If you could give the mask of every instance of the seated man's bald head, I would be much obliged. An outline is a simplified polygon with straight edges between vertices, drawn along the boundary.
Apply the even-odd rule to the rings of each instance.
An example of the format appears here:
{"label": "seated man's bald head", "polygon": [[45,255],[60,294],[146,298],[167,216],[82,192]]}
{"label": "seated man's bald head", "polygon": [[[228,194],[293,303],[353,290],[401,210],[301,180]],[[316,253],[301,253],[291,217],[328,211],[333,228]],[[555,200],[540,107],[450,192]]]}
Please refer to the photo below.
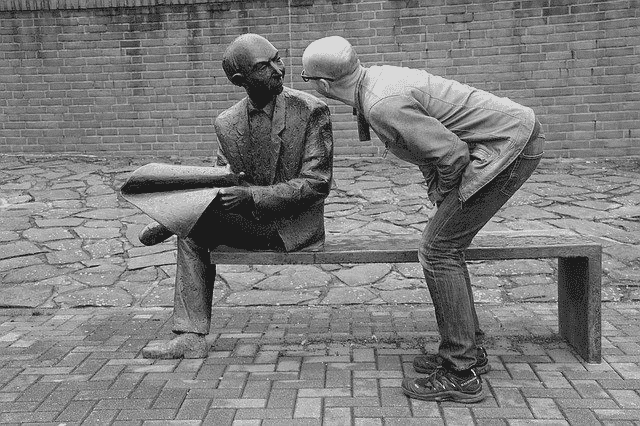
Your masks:
{"label": "seated man's bald head", "polygon": [[222,66],[229,80],[233,81],[232,78],[235,74],[247,75],[253,65],[253,59],[258,56],[264,56],[271,58],[277,50],[267,39],[257,34],[248,33],[237,37],[227,48],[223,56]]}
{"label": "seated man's bald head", "polygon": [[309,76],[325,77],[337,80],[354,72],[358,69],[360,64],[355,51],[349,42],[344,38],[337,36],[331,36],[316,40],[309,45],[305,50],[302,58],[305,74]]}

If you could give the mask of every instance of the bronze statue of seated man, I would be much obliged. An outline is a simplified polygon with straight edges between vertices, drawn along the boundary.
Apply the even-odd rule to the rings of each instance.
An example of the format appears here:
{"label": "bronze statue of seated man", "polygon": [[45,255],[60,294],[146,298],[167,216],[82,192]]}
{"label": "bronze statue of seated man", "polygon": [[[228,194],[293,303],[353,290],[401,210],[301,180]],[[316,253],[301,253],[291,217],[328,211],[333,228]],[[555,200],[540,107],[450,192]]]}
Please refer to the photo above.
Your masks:
{"label": "bronze statue of seated man", "polygon": [[[324,242],[324,201],[330,190],[332,178],[333,137],[329,110],[326,104],[312,95],[284,87],[285,68],[278,51],[267,39],[255,34],[243,34],[230,44],[223,57],[223,68],[231,83],[245,89],[248,96],[218,115],[215,124],[219,145],[216,165],[241,178],[238,184],[215,189],[204,205],[198,197],[186,197],[180,206],[168,204],[161,207],[169,218],[162,223],[153,222],[142,230],[139,240],[146,245],[157,244],[177,233],[177,264],[173,320],[173,331],[177,336],[168,342],[149,345],[142,350],[145,358],[206,358],[209,349],[205,338],[210,328],[213,288],[217,268],[209,262],[209,248],[225,245],[243,249],[292,251]],[[196,217],[186,220],[177,212],[197,211]],[[189,209],[188,203],[199,203],[199,208]]]}

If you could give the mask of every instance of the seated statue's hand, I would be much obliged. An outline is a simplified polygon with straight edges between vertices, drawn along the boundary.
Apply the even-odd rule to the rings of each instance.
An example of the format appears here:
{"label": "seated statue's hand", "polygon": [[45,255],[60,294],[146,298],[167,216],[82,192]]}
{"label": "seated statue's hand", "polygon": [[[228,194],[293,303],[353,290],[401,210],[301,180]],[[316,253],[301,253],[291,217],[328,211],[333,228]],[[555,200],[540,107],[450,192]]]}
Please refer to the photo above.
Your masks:
{"label": "seated statue's hand", "polygon": [[228,211],[250,206],[252,202],[252,197],[251,192],[248,188],[239,186],[221,188],[219,192],[219,197],[221,208]]}

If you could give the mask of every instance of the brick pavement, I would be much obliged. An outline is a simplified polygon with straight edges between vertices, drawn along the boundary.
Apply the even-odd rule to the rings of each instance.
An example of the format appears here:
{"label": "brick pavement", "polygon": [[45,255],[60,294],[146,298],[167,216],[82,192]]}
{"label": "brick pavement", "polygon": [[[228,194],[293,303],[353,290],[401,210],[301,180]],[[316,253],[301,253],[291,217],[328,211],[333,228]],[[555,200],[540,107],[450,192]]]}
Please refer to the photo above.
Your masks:
{"label": "brick pavement", "polygon": [[150,425],[410,425],[439,424],[517,425],[542,424],[606,425],[640,424],[640,306],[633,303],[607,302],[603,307],[603,364],[584,364],[557,335],[555,304],[545,303],[516,303],[480,306],[479,316],[489,336],[486,344],[493,369],[485,378],[489,397],[477,404],[434,403],[407,399],[398,388],[402,378],[415,375],[410,362],[422,349],[435,350],[437,343],[435,319],[430,306],[351,306],[347,308],[307,307],[215,308],[210,338],[213,347],[206,360],[147,360],[140,357],[140,349],[150,340],[168,338],[170,331],[170,309],[100,308],[56,310],[27,310],[7,309],[0,312],[0,424],[74,425],[79,424]]}

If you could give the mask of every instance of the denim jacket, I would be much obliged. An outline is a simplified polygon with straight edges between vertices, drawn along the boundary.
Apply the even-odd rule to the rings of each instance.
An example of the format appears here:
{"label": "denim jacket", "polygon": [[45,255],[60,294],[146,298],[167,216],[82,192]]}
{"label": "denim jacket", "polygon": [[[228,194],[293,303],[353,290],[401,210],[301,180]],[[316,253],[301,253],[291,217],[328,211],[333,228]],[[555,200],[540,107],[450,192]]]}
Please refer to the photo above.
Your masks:
{"label": "denim jacket", "polygon": [[466,85],[434,75],[422,70],[390,66],[374,66],[366,69],[358,83],[356,91],[356,107],[365,118],[389,151],[399,158],[417,165],[422,172],[429,187],[429,197],[433,203],[439,203],[448,192],[457,188],[460,200],[465,201],[507,167],[520,153],[532,135],[536,121],[533,110],[512,101]]}

